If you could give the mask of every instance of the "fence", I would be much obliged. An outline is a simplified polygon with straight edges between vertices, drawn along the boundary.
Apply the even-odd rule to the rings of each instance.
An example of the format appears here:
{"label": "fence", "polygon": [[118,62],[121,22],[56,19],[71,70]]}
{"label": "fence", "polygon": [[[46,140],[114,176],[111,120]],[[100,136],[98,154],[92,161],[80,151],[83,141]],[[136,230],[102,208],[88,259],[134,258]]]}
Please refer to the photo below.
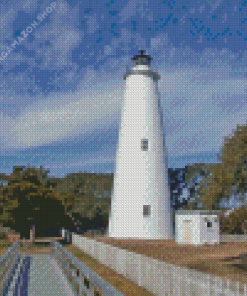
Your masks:
{"label": "fence", "polygon": [[72,244],[76,246],[84,252],[95,258],[95,259],[129,279],[156,295],[169,295],[173,296],[178,295],[230,295],[232,296],[247,295],[247,286],[234,281],[228,280],[209,274],[194,270],[189,269],[164,262],[142,255],[129,251],[108,245],[104,243],[95,241],[92,239],[73,234],[72,237]]}
{"label": "fence", "polygon": [[104,296],[119,296],[123,295],[108,283],[102,279],[99,275],[95,273],[86,266],[77,260],[75,256],[64,249],[60,244],[56,242],[51,243],[53,254],[56,259],[58,264],[69,279],[74,291],[78,295],[83,295],[82,292],[86,295]]}
{"label": "fence", "polygon": [[16,266],[20,261],[21,260],[20,249],[20,244],[19,242],[15,242],[0,258],[0,295],[3,295],[5,289],[9,286],[11,279],[15,272]]}
{"label": "fence", "polygon": [[[90,255],[102,263],[156,295],[169,295],[173,296],[178,295],[230,295],[232,296],[247,295],[247,286],[235,281],[226,280],[216,276],[189,269],[164,262],[129,251],[98,242],[92,239],[73,234],[72,237],[72,243],[84,252]],[[74,290],[77,295],[103,295],[123,295],[98,275],[77,260],[76,257],[67,251],[58,242],[51,242],[53,253],[59,264],[70,280]],[[3,295],[10,282],[21,259],[20,252],[20,243],[16,241],[0,258],[0,295]],[[225,235],[230,239],[235,236]]]}
{"label": "fence", "polygon": [[72,235],[70,231],[64,228],[61,229],[61,234],[59,235],[61,235],[64,240],[65,238],[65,242],[70,243],[72,242]]}

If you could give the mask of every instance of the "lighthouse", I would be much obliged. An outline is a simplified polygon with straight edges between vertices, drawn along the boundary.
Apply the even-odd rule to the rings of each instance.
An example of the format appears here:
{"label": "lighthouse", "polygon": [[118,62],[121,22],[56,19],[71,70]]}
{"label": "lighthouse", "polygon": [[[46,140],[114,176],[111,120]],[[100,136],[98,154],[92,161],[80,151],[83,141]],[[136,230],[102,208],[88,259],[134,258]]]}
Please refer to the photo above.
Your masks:
{"label": "lighthouse", "polygon": [[140,54],[132,57],[133,65],[130,71],[123,76],[126,81],[123,103],[121,111],[121,122],[116,157],[116,163],[111,201],[111,209],[109,217],[109,237],[125,239],[131,238],[136,239],[171,239],[173,235],[171,208],[170,207],[170,194],[168,186],[167,159],[163,130],[163,116],[158,89],[158,81],[161,77],[151,70],[151,57],[145,54],[145,50],[140,50]]}

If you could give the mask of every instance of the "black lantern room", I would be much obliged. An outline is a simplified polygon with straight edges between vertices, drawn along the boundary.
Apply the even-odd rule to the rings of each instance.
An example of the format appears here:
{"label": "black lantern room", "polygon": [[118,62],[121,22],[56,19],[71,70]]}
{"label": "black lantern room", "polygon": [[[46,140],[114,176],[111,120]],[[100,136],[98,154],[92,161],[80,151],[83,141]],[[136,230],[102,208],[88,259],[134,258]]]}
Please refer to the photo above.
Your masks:
{"label": "black lantern room", "polygon": [[139,55],[135,55],[135,56],[130,59],[132,59],[135,66],[138,65],[150,65],[151,63],[152,57],[148,55],[145,55],[145,50],[139,50],[140,54]]}

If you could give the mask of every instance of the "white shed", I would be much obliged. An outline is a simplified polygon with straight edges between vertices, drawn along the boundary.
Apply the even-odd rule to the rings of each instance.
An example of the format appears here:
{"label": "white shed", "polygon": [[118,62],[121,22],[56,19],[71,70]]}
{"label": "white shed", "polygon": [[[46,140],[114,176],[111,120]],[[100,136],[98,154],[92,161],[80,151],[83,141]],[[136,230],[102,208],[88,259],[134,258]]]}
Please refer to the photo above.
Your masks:
{"label": "white shed", "polygon": [[206,243],[209,244],[218,244],[220,241],[220,233],[219,235],[220,230],[219,215],[220,211],[195,210],[179,210],[175,212],[175,242],[182,244],[188,244],[201,245]]}

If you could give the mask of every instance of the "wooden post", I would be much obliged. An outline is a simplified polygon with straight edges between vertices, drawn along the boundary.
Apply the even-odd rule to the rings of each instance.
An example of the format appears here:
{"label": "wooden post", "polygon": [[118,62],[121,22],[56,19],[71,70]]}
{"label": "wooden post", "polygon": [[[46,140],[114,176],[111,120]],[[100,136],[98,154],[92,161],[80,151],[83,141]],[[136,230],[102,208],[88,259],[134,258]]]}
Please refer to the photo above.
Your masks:
{"label": "wooden post", "polygon": [[35,241],[35,225],[32,225],[30,229],[30,243],[34,243]]}

